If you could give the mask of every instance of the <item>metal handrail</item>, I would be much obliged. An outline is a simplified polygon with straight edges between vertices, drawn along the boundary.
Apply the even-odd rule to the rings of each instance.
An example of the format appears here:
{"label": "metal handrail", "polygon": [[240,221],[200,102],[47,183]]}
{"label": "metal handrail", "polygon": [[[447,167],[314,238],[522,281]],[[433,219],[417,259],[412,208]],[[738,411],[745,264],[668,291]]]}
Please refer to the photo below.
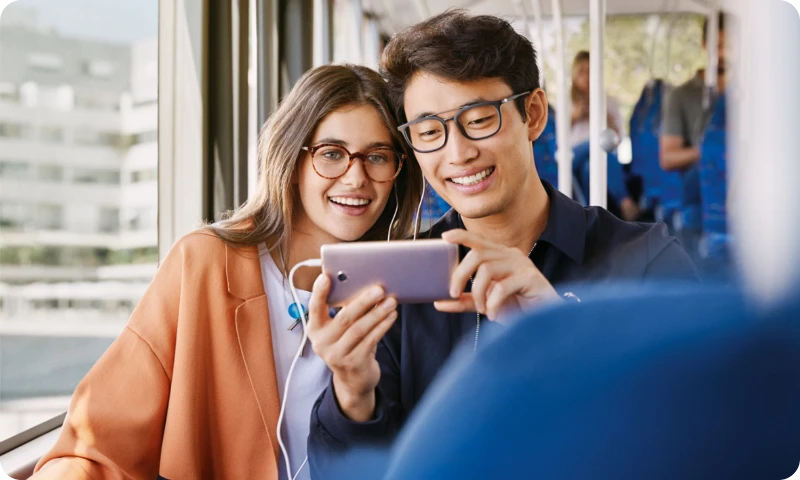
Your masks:
{"label": "metal handrail", "polygon": [[66,412],[61,414],[35,426],[5,440],[0,441],[0,456],[4,455],[38,438],[59,428],[63,425],[66,416]]}

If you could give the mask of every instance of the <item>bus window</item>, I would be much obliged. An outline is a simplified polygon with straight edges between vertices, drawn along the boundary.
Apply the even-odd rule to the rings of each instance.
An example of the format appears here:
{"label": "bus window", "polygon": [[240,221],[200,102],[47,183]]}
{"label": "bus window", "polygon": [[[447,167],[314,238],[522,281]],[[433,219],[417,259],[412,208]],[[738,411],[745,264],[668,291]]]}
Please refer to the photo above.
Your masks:
{"label": "bus window", "polygon": [[157,143],[158,41],[158,1],[150,0],[115,2],[88,0],[77,4],[55,0],[19,0],[6,8],[0,17],[0,441],[64,412],[74,388],[123,327],[155,272],[157,261]]}

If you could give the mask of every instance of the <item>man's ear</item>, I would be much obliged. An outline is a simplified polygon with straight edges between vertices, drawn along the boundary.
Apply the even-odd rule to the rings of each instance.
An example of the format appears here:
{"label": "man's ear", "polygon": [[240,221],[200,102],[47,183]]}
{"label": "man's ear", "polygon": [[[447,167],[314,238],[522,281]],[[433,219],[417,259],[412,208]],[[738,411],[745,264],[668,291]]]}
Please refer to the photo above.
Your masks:
{"label": "man's ear", "polygon": [[529,140],[532,142],[539,138],[545,128],[548,118],[548,101],[544,89],[538,88],[527,96],[525,105],[526,109]]}

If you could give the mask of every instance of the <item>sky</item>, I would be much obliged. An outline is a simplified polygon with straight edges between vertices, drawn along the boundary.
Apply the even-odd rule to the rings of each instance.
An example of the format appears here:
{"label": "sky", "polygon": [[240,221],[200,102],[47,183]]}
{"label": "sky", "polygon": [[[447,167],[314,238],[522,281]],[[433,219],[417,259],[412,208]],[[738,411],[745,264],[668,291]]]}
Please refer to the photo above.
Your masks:
{"label": "sky", "polygon": [[[15,0],[3,11],[2,16],[13,14],[12,10],[31,8],[36,10],[42,24],[53,27],[61,34],[66,36],[125,43],[143,39],[156,37],[158,32],[158,0]],[[0,0],[0,7],[6,4],[9,0]]]}

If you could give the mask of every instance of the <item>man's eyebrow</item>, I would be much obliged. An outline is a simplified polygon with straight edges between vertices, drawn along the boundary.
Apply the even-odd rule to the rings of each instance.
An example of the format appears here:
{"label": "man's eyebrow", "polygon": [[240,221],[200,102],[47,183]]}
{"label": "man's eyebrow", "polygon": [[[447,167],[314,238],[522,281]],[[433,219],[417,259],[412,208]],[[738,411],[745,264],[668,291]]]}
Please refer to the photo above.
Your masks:
{"label": "man's eyebrow", "polygon": [[411,121],[415,121],[426,117],[433,116],[438,116],[445,113],[458,110],[465,107],[479,103],[488,101],[482,97],[476,97],[465,103],[457,107],[453,108],[440,112],[436,113],[430,112],[423,112],[415,116]]}

